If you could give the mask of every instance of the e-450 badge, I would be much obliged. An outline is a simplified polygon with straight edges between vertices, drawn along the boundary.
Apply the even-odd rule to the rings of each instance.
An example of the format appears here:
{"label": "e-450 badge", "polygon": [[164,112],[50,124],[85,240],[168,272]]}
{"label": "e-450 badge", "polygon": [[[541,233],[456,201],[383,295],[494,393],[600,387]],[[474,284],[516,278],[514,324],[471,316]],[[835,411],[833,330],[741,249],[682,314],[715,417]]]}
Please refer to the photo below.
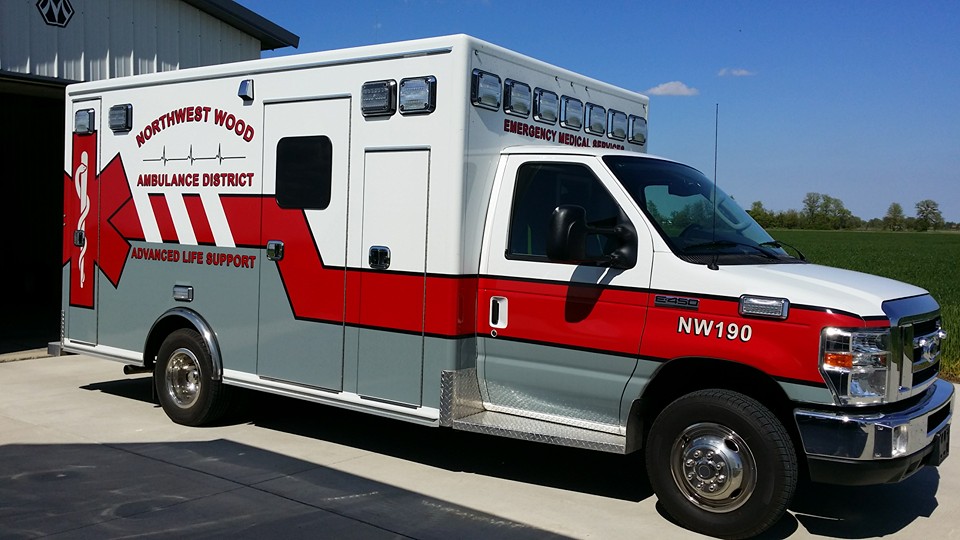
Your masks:
{"label": "e-450 badge", "polygon": [[654,303],[656,307],[662,307],[695,310],[699,310],[699,299],[686,297],[681,297],[666,295],[656,295],[654,299]]}

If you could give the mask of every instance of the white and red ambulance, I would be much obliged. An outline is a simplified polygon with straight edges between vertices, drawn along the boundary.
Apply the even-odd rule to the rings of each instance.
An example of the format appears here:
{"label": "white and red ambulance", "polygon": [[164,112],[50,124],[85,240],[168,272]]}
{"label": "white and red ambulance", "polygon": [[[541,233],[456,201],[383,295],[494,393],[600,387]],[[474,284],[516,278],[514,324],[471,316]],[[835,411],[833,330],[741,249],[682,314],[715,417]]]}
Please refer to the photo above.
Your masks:
{"label": "white and red ambulance", "polygon": [[615,452],[644,451],[651,483],[664,507],[682,526],[731,539],[756,534],[780,519],[802,472],[817,481],[853,484],[896,482],[947,457],[954,386],[939,379],[942,314],[926,290],[887,279],[810,264],[790,254],[705,176],[691,167],[646,155],[648,98],[466,36],[458,35],[71,85],[67,90],[62,349],[126,362],[128,370],[151,370],[160,402],[172,420],[189,426],[211,422],[227,408],[232,387],[255,389],[429,425]]}

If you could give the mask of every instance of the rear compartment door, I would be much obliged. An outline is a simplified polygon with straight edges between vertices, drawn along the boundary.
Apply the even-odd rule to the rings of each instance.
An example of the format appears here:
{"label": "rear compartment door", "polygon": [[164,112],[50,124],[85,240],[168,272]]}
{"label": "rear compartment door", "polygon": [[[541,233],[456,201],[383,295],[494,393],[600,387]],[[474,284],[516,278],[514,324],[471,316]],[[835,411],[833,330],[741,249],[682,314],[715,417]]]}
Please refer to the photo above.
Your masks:
{"label": "rear compartment door", "polygon": [[[64,184],[64,275],[63,286],[65,305],[65,328],[67,339],[88,344],[96,344],[98,340],[98,325],[97,302],[100,275],[95,264],[99,254],[99,191],[100,135],[101,103],[99,99],[74,101],[72,108],[70,140],[66,142],[70,150]],[[82,126],[78,129],[78,117]]]}
{"label": "rear compartment door", "polygon": [[359,274],[360,287],[357,331],[358,393],[365,397],[408,405],[420,405],[422,396],[425,296],[426,284],[428,199],[430,172],[430,149],[404,149],[394,150],[366,151],[364,158],[364,170],[362,190],[363,208],[360,254],[366,266]]}
{"label": "rear compartment door", "polygon": [[262,255],[258,339],[258,373],[261,377],[331,390],[341,390],[343,386],[344,304],[347,223],[347,183],[349,167],[350,98],[338,98],[266,104],[264,112],[263,195],[261,234]]}

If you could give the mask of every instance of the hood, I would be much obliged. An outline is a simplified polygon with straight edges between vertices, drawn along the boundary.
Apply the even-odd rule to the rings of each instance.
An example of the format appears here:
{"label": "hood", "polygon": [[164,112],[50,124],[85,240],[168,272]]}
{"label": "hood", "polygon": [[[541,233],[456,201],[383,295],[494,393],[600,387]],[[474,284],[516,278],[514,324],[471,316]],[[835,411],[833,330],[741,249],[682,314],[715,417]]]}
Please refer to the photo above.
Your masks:
{"label": "hood", "polygon": [[[881,307],[885,301],[928,294],[926,290],[903,282],[859,272],[812,264],[730,265],[720,266],[719,270],[711,270],[702,265],[695,265],[678,260],[673,257],[660,257],[655,265],[651,289],[658,290],[687,291],[729,297],[738,297],[744,294],[785,298],[795,305],[803,305],[845,311],[862,317],[885,316]],[[666,259],[672,259],[677,262],[665,264]],[[692,288],[683,283],[697,283]]]}

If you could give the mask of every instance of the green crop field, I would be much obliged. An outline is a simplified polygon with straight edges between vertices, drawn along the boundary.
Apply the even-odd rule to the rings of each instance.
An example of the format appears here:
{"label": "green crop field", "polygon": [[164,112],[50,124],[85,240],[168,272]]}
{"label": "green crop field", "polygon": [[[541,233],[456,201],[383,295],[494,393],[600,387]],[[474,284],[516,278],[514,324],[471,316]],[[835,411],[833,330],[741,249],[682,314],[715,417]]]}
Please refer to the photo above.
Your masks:
{"label": "green crop field", "polygon": [[775,238],[799,248],[810,262],[884,276],[916,285],[930,291],[941,306],[944,328],[949,335],[942,348],[942,377],[960,382],[960,233],[931,233],[851,231],[771,230],[770,234]]}

